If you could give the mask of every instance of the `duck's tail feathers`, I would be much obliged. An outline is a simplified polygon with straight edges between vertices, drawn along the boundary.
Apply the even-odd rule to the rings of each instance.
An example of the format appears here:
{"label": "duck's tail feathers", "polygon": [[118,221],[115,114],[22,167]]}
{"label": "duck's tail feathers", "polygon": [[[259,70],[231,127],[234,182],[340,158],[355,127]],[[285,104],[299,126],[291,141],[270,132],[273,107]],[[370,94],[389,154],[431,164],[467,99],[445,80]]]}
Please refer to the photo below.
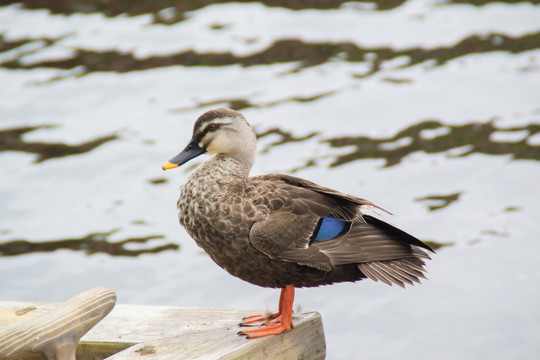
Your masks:
{"label": "duck's tail feathers", "polygon": [[[425,264],[423,260],[418,257],[410,257],[401,259],[382,261],[377,261],[357,264],[360,271],[370,279],[374,281],[380,281],[388,285],[396,284],[404,289],[405,284],[414,285],[414,283],[420,283],[420,278],[426,279],[424,274],[426,271],[423,267]],[[422,250],[417,250],[422,252],[424,256],[429,258]]]}

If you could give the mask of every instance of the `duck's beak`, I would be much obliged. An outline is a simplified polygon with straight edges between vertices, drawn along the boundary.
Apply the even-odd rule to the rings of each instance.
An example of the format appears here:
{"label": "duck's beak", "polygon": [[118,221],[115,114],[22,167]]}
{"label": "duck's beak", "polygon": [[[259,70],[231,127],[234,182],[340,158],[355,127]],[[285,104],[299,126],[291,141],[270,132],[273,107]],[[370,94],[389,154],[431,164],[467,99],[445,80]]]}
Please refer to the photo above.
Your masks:
{"label": "duck's beak", "polygon": [[174,157],[168,161],[164,165],[163,163],[162,169],[165,170],[175,168],[182,165],[188,161],[206,152],[206,149],[200,147],[197,139],[192,139],[185,149]]}

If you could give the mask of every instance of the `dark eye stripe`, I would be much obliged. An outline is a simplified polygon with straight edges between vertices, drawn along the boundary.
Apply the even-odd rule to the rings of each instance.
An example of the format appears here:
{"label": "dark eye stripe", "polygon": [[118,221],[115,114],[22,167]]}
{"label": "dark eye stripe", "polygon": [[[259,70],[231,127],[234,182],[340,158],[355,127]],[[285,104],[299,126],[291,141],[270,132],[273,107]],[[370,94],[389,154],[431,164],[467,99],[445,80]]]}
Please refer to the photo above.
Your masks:
{"label": "dark eye stripe", "polygon": [[209,132],[212,132],[218,130],[221,124],[214,123],[210,123],[204,128],[203,132],[205,135]]}
{"label": "dark eye stripe", "polygon": [[204,138],[209,132],[213,132],[217,130],[221,127],[222,124],[212,123],[210,123],[199,132],[199,134],[198,138],[200,139],[204,139]]}

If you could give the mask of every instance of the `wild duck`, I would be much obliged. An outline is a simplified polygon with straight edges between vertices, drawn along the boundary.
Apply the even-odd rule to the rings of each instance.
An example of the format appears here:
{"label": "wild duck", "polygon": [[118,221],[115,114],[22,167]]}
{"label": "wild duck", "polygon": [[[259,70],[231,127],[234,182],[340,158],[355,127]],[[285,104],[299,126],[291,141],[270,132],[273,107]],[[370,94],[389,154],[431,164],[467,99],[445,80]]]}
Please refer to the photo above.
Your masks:
{"label": "wild duck", "polygon": [[250,170],[254,162],[257,146],[256,134],[242,114],[231,109],[219,108],[204,113],[196,120],[190,142],[181,152],[163,165],[164,170],[177,167],[204,153],[215,155],[199,165],[180,189],[180,196],[177,203],[180,223],[199,246],[221,267],[233,275],[250,283],[264,287],[281,288],[278,312],[269,316],[256,315],[245,318],[240,325],[248,326],[260,323],[260,327],[244,330],[238,333],[253,338],[280,333],[293,328],[292,316],[295,287],[312,287],[346,281],[353,282],[367,278],[390,285],[395,284],[403,287],[425,278],[424,259],[430,258],[422,249],[433,251],[430,247],[411,235],[368,214],[374,208],[386,211],[381,207],[367,200],[318,185],[307,180],[287,175],[273,174],[249,177]]}

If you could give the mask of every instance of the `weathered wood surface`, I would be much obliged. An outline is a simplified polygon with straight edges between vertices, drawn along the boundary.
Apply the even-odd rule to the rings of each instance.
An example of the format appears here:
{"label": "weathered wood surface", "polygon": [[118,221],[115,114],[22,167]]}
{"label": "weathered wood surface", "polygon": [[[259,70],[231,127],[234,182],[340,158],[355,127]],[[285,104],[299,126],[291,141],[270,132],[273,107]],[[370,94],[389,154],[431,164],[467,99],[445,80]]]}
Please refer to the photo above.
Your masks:
{"label": "weathered wood surface", "polygon": [[97,287],[80,294],[61,304],[57,304],[47,311],[35,311],[40,306],[36,304],[28,304],[14,308],[10,311],[5,309],[0,311],[0,359],[6,360],[33,359],[62,360],[75,360],[75,352],[80,338],[99,321],[109,313],[116,303],[116,296],[114,292],[102,287]]}
{"label": "weathered wood surface", "polygon": [[[191,308],[155,306],[117,305],[112,312],[81,339],[77,352],[77,360],[102,359],[108,356],[110,360],[142,359],[146,360],[171,359],[297,359],[323,359],[325,355],[325,341],[320,315],[316,313],[295,314],[295,329],[280,335],[248,340],[236,334],[241,328],[237,325],[243,317],[261,312],[261,310],[250,310],[211,308]],[[34,316],[32,312],[42,312],[54,306],[54,304],[18,303],[0,302],[0,326],[3,318],[2,313],[9,308],[12,314],[16,310],[33,306],[37,308],[27,313],[21,317]]]}

